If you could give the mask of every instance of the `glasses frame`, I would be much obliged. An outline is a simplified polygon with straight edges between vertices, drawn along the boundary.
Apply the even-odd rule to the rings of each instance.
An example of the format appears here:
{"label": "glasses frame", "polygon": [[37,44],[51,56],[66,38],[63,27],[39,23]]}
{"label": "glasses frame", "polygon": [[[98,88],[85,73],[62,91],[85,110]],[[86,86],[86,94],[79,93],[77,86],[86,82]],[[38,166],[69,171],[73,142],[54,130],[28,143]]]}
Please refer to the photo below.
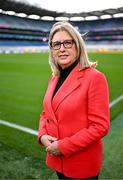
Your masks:
{"label": "glasses frame", "polygon": [[[63,42],[58,41],[52,42],[51,40],[50,44],[50,48],[53,50],[58,50],[62,47],[60,46],[63,45],[65,49],[69,49],[72,48],[72,47],[75,42],[73,39],[66,39],[68,40],[64,40]],[[71,46],[66,46],[65,42],[66,44],[67,42],[71,42]],[[56,47],[52,45],[56,43],[58,43],[56,48],[53,47]]]}

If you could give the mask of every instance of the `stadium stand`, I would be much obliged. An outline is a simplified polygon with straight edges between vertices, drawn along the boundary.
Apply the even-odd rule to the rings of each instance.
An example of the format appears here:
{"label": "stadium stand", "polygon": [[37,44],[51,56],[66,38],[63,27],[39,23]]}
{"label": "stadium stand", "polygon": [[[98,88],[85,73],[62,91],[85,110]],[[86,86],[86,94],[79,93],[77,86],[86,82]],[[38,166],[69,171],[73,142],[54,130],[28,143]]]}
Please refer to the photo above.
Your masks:
{"label": "stadium stand", "polygon": [[[32,52],[46,50],[48,49],[48,38],[49,32],[52,26],[56,21],[57,20],[50,21],[38,19],[38,20],[31,19],[27,17],[23,18],[15,15],[9,15],[4,13],[0,13],[0,52],[6,52],[7,48],[7,52],[30,51]],[[78,28],[81,34],[86,33],[88,34],[84,37],[88,48],[93,50],[100,49],[106,50],[107,49],[119,50],[123,50],[123,17],[116,18],[112,17],[113,18],[107,19],[88,20],[80,21],[71,21],[71,22],[74,26]],[[3,4],[3,9],[4,11],[6,7],[8,9],[10,8],[5,2],[11,2],[8,0],[6,0]],[[102,15],[105,12],[98,11],[91,13],[92,14]],[[17,11],[18,4],[19,3],[15,2],[14,10]],[[20,12],[25,12],[25,8],[20,8]],[[31,10],[28,8],[27,14],[31,14],[32,8]],[[87,16],[91,14],[90,13],[86,13],[86,15],[81,13],[82,16]],[[110,10],[109,9],[109,13],[115,13]],[[42,10],[43,16],[45,11]],[[52,16],[56,17],[56,13]],[[52,12],[46,11],[50,14]],[[57,15],[61,15],[62,14],[57,14]],[[26,46],[26,51],[25,49]]]}

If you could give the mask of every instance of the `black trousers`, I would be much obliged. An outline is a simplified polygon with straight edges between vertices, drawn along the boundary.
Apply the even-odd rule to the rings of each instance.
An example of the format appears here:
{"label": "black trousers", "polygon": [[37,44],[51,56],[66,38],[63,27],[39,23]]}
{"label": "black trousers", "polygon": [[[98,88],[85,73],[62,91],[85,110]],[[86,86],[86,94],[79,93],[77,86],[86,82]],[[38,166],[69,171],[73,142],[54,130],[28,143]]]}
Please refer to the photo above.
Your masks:
{"label": "black trousers", "polygon": [[84,180],[89,179],[87,180],[92,179],[93,179],[97,180],[99,175],[93,177],[85,178],[73,178],[67,177],[62,174],[58,172],[56,172],[59,180],[66,179],[72,179],[76,180],[74,179],[78,180],[82,180],[86,179]]}

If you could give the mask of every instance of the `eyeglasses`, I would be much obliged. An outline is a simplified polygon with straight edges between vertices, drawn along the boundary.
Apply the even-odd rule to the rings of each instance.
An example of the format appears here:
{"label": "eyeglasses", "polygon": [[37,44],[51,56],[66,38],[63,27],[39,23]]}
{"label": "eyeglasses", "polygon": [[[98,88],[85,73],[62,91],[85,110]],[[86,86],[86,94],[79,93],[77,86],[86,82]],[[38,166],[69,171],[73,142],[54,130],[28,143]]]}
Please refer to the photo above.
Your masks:
{"label": "eyeglasses", "polygon": [[69,49],[72,47],[75,42],[73,41],[75,40],[66,40],[62,42],[59,41],[53,42],[51,40],[50,45],[51,49],[55,50],[59,50],[60,49],[62,44],[63,44],[64,48]]}

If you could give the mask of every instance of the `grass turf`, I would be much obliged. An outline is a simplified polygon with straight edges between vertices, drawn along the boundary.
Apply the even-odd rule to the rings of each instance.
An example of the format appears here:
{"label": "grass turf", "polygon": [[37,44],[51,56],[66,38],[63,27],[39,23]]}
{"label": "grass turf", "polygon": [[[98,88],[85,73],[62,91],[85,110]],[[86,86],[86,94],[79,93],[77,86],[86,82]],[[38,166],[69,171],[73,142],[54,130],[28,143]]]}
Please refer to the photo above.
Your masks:
{"label": "grass turf", "polygon": [[[43,98],[50,74],[50,69],[48,63],[48,53],[42,53],[40,54],[0,54],[0,119],[6,120],[12,122],[28,127],[35,129],[39,128],[38,127],[39,116],[42,109],[42,102]],[[119,96],[123,93],[123,85],[122,81],[123,73],[122,69],[123,65],[123,53],[117,54],[119,53],[89,53],[90,60],[94,61],[98,61],[98,69],[105,73],[108,81],[110,94],[110,101],[111,101]],[[35,158],[41,159],[42,163],[41,169],[43,169],[47,172],[44,161],[45,157],[45,151],[44,149],[41,151],[37,143],[37,137],[18,131],[18,130],[3,126],[1,126],[0,133],[0,143],[6,145],[23,155],[28,156]],[[121,101],[115,106],[111,110],[111,119],[114,119],[119,113],[123,111],[123,102]],[[53,171],[47,170],[51,173]]]}
{"label": "grass turf", "polygon": [[[57,177],[55,173],[51,170],[45,166],[45,159],[35,158],[25,153],[20,152],[12,148],[8,145],[1,143],[0,146],[0,155],[1,159],[0,168],[0,179],[15,179],[15,180],[19,178],[20,180],[27,179],[43,179],[41,180],[49,179],[49,180],[53,179],[57,179]],[[123,126],[123,121],[120,119],[123,119],[123,113],[121,113],[111,124],[111,129],[109,133],[104,139],[104,163],[100,174],[100,178],[98,179],[123,179],[123,170],[122,172],[123,166],[122,156],[123,152],[123,130],[122,132]]]}

